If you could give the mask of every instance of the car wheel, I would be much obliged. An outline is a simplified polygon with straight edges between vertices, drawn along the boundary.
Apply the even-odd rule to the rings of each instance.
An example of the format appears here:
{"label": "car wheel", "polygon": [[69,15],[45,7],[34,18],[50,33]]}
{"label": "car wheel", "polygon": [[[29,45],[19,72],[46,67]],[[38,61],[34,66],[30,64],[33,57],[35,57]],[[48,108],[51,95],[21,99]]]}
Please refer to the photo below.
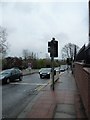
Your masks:
{"label": "car wheel", "polygon": [[24,77],[20,76],[19,79],[19,81],[22,81],[22,78]]}
{"label": "car wheel", "polygon": [[10,79],[8,78],[6,81],[7,85],[8,84],[10,83]]}
{"label": "car wheel", "polygon": [[48,77],[50,80],[50,73]]}
{"label": "car wheel", "polygon": [[40,75],[41,80],[42,78],[42,76]]}

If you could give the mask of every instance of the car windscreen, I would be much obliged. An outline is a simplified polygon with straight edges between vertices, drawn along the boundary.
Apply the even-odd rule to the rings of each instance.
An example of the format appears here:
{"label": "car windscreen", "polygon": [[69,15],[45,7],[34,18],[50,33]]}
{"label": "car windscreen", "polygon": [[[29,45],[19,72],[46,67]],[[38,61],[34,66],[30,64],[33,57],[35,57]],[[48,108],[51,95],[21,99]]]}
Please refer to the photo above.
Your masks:
{"label": "car windscreen", "polygon": [[41,71],[45,69],[46,68],[42,68],[38,71]]}
{"label": "car windscreen", "polygon": [[0,75],[10,74],[11,72],[11,70],[5,70],[1,72],[0,71]]}
{"label": "car windscreen", "polygon": [[45,69],[43,69],[43,71],[50,72],[52,70],[48,68]]}

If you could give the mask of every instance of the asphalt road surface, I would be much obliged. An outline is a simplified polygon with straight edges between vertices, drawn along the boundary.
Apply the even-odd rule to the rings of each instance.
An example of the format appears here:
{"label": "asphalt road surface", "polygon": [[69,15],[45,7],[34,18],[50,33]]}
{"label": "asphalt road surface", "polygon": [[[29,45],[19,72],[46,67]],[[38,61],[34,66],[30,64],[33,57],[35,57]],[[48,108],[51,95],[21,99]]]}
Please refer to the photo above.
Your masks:
{"label": "asphalt road surface", "polygon": [[20,81],[16,80],[15,82],[11,82],[10,84],[3,85],[2,88],[2,117],[5,118],[17,118],[17,117],[23,110],[28,104],[28,103],[32,101],[33,99],[43,87],[47,85],[50,80],[51,79],[40,79],[39,74],[34,74],[30,75],[24,76],[22,81]]}

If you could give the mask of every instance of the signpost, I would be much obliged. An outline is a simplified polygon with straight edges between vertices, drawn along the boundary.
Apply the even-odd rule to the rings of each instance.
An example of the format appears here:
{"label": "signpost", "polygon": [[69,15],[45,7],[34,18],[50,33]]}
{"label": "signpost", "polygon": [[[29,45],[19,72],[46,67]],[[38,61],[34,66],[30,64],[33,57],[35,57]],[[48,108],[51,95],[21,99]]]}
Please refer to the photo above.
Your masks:
{"label": "signpost", "polygon": [[52,88],[54,91],[54,57],[58,57],[58,41],[55,40],[55,38],[52,38],[51,42],[48,42],[48,52],[50,53],[51,61],[52,65],[51,63],[52,67]]}

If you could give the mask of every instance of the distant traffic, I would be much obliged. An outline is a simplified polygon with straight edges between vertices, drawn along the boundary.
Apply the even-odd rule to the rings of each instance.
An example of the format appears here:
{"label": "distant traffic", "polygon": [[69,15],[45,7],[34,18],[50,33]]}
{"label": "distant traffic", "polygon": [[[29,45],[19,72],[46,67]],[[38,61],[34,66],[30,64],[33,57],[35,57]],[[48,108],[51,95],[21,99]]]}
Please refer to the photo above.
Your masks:
{"label": "distant traffic", "polygon": [[[3,84],[7,84],[5,83],[9,84],[9,83],[18,79],[18,81],[21,81],[23,77],[23,72],[18,68],[10,68],[12,69],[7,69],[0,72],[0,83]],[[39,69],[38,73],[39,71],[39,75],[41,79],[45,78],[50,79],[50,77],[52,69],[50,68],[43,68]],[[63,72],[68,69],[67,66],[68,65],[62,65],[59,67],[55,67],[54,70],[54,74],[57,72],[59,72],[60,75],[60,72]]]}
{"label": "distant traffic", "polygon": [[[51,68],[41,68],[39,71],[40,78],[43,79],[41,78],[46,78],[50,79],[50,75],[52,70]],[[59,72],[60,75],[60,72],[63,72],[68,69],[67,66],[68,65],[62,65],[59,67],[55,67],[54,70],[54,75],[55,73],[55,72]]]}

